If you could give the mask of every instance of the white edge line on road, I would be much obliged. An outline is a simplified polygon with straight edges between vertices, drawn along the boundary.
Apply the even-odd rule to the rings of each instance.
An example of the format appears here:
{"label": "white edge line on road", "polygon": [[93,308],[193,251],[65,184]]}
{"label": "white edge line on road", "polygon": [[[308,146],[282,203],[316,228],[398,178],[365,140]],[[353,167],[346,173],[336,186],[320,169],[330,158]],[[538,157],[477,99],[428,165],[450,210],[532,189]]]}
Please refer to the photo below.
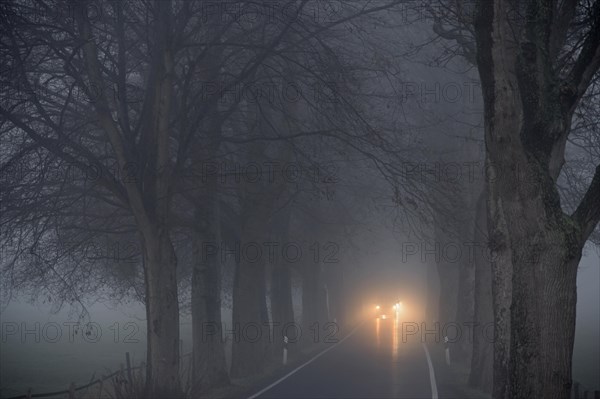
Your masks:
{"label": "white edge line on road", "polygon": [[435,375],[434,369],[432,363],[428,349],[425,343],[422,343],[426,356],[428,364],[430,381],[432,394],[432,399],[438,399],[438,394]]}
{"label": "white edge line on road", "polygon": [[324,350],[298,367],[271,384],[260,391],[247,398],[249,399],[254,399],[266,392],[300,370],[314,361],[329,351],[342,343],[356,332],[357,329],[361,327],[363,323],[354,328],[351,332],[338,342],[334,345]]}

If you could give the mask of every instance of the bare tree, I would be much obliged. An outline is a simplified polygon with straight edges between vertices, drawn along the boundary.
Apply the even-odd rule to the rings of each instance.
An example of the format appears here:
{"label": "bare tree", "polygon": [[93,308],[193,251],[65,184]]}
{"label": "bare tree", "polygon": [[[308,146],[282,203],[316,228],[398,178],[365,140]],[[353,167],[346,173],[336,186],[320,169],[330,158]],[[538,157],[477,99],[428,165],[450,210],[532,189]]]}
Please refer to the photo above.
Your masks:
{"label": "bare tree", "polygon": [[600,166],[598,166],[585,194],[573,214],[563,212],[556,183],[563,166],[565,149],[571,130],[574,113],[600,67],[600,3],[552,2],[529,1],[521,4],[499,0],[479,4],[475,25],[477,60],[484,95],[487,162],[499,178],[488,182],[488,218],[491,246],[496,255],[492,264],[496,321],[501,345],[496,345],[495,397],[529,397],[568,398],[572,384],[571,367],[575,325],[576,283],[577,268],[583,246],[600,219]]}

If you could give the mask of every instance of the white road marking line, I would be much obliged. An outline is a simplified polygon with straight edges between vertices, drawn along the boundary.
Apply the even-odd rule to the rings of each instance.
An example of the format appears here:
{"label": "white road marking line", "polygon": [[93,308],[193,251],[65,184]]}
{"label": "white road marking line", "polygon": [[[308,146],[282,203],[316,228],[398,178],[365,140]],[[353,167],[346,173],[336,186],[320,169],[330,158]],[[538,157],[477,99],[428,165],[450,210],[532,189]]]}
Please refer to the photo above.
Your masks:
{"label": "white road marking line", "polygon": [[298,367],[279,379],[263,389],[247,398],[249,399],[254,399],[266,392],[283,381],[291,376],[323,355],[329,351],[342,343],[347,339],[353,335],[364,323],[362,323],[356,327],[346,336],[334,345],[324,350],[303,364]]}
{"label": "white road marking line", "polygon": [[432,363],[428,349],[425,343],[422,343],[426,356],[428,364],[430,381],[432,394],[432,399],[438,399],[438,394],[435,375],[434,369]]}

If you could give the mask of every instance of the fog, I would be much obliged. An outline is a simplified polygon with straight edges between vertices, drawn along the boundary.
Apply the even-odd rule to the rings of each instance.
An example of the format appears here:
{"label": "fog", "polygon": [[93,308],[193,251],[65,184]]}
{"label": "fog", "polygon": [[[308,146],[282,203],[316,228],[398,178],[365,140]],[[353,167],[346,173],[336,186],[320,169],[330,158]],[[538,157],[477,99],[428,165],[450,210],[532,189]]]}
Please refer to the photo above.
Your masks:
{"label": "fog", "polygon": [[[15,299],[2,309],[2,354],[0,367],[3,397],[13,396],[31,389],[38,392],[48,392],[62,390],[69,381],[88,381],[93,375],[98,376],[116,370],[124,360],[124,353],[129,352],[134,360],[145,359],[146,338],[145,312],[141,304],[124,305],[96,304],[89,307],[90,322],[97,323],[103,335],[84,338],[82,333],[69,337],[69,324],[78,320],[68,307],[57,313],[53,313],[51,304],[31,303],[24,297]],[[600,314],[597,307],[600,302],[598,255],[594,249],[590,248],[580,262],[577,286],[578,290],[577,322],[573,360],[574,378],[590,389],[598,389],[600,368]],[[364,279],[363,305],[368,313],[373,305],[384,300],[392,304],[394,293],[412,307],[423,306],[427,300],[426,268],[422,264],[405,266],[394,262],[398,255],[391,251],[384,263],[379,257],[371,275]],[[192,349],[191,322],[189,316],[182,318],[181,335],[184,354],[189,354]],[[301,318],[301,289],[297,289],[294,294],[295,312]],[[222,310],[225,323],[231,323],[231,307],[223,306]],[[55,326],[59,326],[62,335],[58,339]],[[230,345],[226,360],[231,361]],[[421,320],[413,315],[410,320]],[[16,331],[11,331],[14,322]]]}
{"label": "fog", "polygon": [[579,398],[597,396],[600,390],[600,89],[600,2],[471,1],[171,0],[125,1],[12,0],[1,4],[0,57],[0,398],[57,397],[102,399],[347,397],[366,398]]}

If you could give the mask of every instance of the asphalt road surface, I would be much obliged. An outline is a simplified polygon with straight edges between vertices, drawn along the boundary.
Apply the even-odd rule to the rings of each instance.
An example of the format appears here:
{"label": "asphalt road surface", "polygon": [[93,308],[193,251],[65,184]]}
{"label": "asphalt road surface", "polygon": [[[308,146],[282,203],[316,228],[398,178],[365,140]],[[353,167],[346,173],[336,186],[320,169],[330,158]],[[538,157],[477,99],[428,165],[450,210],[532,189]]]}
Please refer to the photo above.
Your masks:
{"label": "asphalt road surface", "polygon": [[370,320],[356,329],[351,335],[327,348],[325,353],[319,355],[293,371],[287,376],[264,388],[251,398],[262,398],[434,398],[438,397],[433,368],[426,348],[421,342],[420,336],[405,337],[402,333],[401,322],[392,318]]}

